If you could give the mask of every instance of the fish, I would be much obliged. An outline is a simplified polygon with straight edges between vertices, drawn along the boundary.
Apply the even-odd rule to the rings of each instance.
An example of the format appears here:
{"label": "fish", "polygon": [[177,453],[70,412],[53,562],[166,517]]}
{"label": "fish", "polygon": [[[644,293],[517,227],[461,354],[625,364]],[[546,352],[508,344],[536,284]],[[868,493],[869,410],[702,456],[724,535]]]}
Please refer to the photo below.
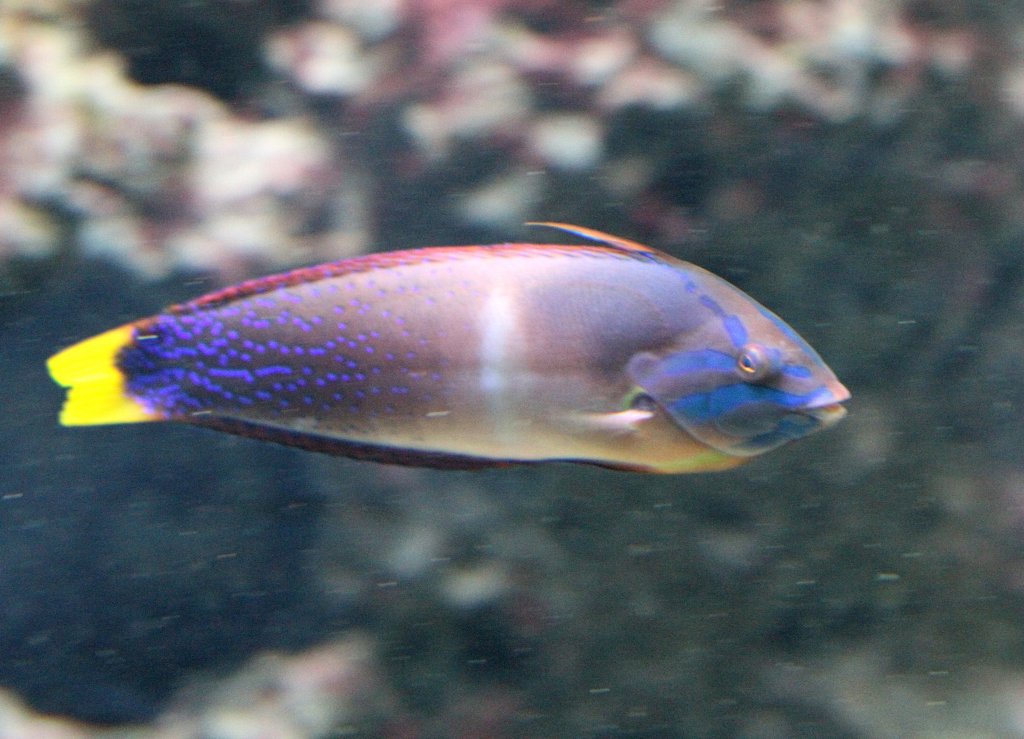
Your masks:
{"label": "fish", "polygon": [[851,394],[811,346],[780,318],[723,278],[646,245],[581,226],[540,222],[586,240],[580,244],[510,243],[384,251],[256,279],[210,293],[81,341],[48,358],[51,379],[68,391],[58,419],[64,427],[172,421],[362,460],[436,468],[469,469],[543,462],[578,462],[633,472],[683,473],[725,470],[838,422]]}

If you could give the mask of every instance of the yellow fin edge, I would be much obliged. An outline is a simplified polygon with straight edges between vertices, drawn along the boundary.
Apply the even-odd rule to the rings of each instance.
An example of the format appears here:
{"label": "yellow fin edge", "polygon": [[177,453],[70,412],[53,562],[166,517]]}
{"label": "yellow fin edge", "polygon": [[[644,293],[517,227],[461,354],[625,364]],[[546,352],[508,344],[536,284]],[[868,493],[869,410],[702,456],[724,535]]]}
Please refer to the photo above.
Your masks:
{"label": "yellow fin edge", "polygon": [[661,473],[670,474],[702,472],[711,472],[727,470],[745,463],[749,458],[732,456],[716,450],[711,449],[687,458],[670,461],[655,467],[652,471]]}
{"label": "yellow fin edge", "polygon": [[53,380],[69,390],[58,420],[64,426],[78,426],[134,423],[161,420],[161,416],[148,409],[141,403],[127,394],[125,376],[117,366],[117,358],[121,350],[133,341],[134,324],[127,324],[82,341],[55,354],[47,360],[47,368]]}

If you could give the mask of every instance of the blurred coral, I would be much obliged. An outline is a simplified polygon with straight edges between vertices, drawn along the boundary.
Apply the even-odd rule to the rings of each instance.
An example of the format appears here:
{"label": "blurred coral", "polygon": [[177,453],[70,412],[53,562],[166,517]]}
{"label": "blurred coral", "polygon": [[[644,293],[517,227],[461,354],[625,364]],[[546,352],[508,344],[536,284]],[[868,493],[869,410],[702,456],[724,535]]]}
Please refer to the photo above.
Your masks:
{"label": "blurred coral", "polygon": [[105,256],[150,277],[164,276],[174,269],[205,270],[243,276],[258,266],[264,269],[349,255],[361,248],[365,238],[364,194],[358,177],[345,168],[329,139],[300,114],[259,121],[237,113],[204,91],[173,85],[144,86],[128,79],[117,55],[93,50],[73,15],[52,18],[9,7],[0,10],[0,61],[14,70],[19,89],[4,105],[10,110],[0,148],[0,214],[11,227],[0,234],[3,253],[44,256],[58,250],[67,220],[73,223],[73,238],[84,253]]}
{"label": "blurred coral", "polygon": [[[857,0],[709,4],[698,0],[612,3],[592,10],[585,3],[425,0],[397,0],[371,4],[320,0],[307,18],[268,28],[260,42],[267,68],[293,84],[302,97],[270,104],[276,114],[255,114],[270,91],[252,90],[252,101],[225,102],[200,89],[134,83],[117,53],[98,50],[82,20],[91,3],[52,3],[44,9],[8,2],[0,11],[0,63],[18,84],[0,86],[0,102],[7,110],[0,164],[5,174],[0,189],[3,253],[42,256],[55,251],[70,225],[75,242],[88,254],[102,254],[153,277],[181,267],[233,274],[349,255],[367,244],[371,212],[387,211],[388,204],[373,202],[402,171],[381,171],[347,141],[380,117],[396,115],[426,166],[435,172],[456,166],[468,147],[500,156],[472,184],[452,184],[457,206],[449,214],[470,224],[504,230],[529,214],[553,210],[558,191],[550,177],[602,171],[618,164],[608,140],[624,110],[698,111],[731,85],[741,86],[743,103],[750,111],[778,111],[793,106],[828,124],[862,119],[893,126],[931,73],[959,78],[971,72],[980,44],[967,29],[936,30],[917,22],[901,5]],[[459,193],[522,180],[528,172],[532,196],[506,215],[476,207]],[[1002,93],[1013,107],[1016,62],[1004,71]],[[133,16],[107,19],[122,37]],[[317,116],[309,112],[323,99],[338,101]],[[230,8],[215,6],[221,34]],[[335,114],[345,121],[346,133],[337,136]],[[169,2],[159,18],[177,13]]]}
{"label": "blurred coral", "polygon": [[233,676],[205,685],[195,684],[182,691],[174,707],[157,721],[152,737],[162,739],[181,737],[208,737],[220,739],[247,739],[251,737],[278,739],[333,736],[358,732],[368,721],[372,726],[394,710],[387,697],[387,691],[376,676],[374,664],[375,650],[364,637],[354,635],[294,655],[268,654],[259,656]]}

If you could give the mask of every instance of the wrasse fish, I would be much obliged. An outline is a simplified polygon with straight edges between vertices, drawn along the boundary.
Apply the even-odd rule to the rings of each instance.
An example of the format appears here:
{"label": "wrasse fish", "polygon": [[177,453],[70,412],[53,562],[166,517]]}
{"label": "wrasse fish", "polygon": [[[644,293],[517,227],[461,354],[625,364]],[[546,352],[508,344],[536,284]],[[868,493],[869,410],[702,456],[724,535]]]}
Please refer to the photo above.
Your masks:
{"label": "wrasse fish", "polygon": [[48,359],[50,376],[69,391],[59,419],[66,426],[176,420],[313,450],[376,461],[434,467],[469,468],[542,461],[573,461],[635,471],[674,473],[724,469],[839,421],[850,394],[812,348],[784,322],[734,286],[700,268],[634,242],[581,227],[543,223],[601,243],[582,245],[504,244],[489,246],[437,247],[373,254],[241,283],[84,340]]}

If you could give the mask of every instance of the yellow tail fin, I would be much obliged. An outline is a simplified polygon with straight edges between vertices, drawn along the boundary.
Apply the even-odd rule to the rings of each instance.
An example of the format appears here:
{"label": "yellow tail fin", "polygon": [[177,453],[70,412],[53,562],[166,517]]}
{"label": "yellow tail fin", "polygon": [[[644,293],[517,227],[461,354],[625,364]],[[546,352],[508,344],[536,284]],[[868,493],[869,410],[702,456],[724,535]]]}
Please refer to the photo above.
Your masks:
{"label": "yellow tail fin", "polygon": [[126,393],[125,377],[115,363],[121,349],[133,340],[133,324],[128,324],[82,341],[50,357],[46,364],[53,380],[69,390],[60,415],[60,423],[65,426],[116,424],[161,420],[161,416],[149,410]]}

